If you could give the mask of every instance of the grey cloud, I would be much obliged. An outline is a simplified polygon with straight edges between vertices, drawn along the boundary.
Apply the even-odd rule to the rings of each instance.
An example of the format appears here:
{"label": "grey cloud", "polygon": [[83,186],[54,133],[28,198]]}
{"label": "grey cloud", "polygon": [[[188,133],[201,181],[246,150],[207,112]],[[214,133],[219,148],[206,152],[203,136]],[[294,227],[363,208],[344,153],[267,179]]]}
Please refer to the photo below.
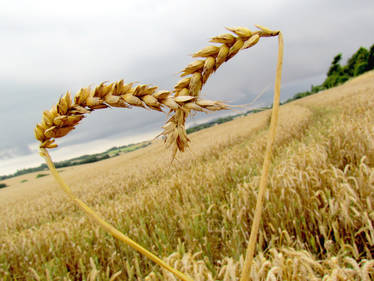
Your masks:
{"label": "grey cloud", "polygon": [[[283,76],[283,98],[287,98],[297,91],[307,90],[311,83],[317,83],[326,72],[334,55],[342,51],[347,58],[361,45],[369,47],[373,42],[370,35],[374,29],[372,18],[374,1],[336,1],[231,1],[229,5],[219,1],[141,1],[127,2],[107,1],[106,5],[90,2],[63,1],[56,6],[51,2],[25,1],[22,10],[14,5],[0,6],[0,30],[2,37],[0,75],[0,123],[2,131],[0,138],[0,151],[7,150],[21,154],[29,153],[28,145],[34,142],[33,127],[40,120],[42,111],[51,107],[65,91],[70,90],[74,93],[81,87],[97,84],[106,80],[112,81],[124,78],[126,82],[135,81],[156,85],[163,89],[171,89],[179,79],[178,74],[192,59],[189,55],[206,45],[210,36],[227,32],[223,26],[247,26],[252,29],[255,23],[283,30],[285,38],[285,52]],[[203,89],[204,96],[210,99],[225,100],[232,103],[248,103],[263,89],[272,88],[275,69],[277,41],[272,38],[265,38],[259,45],[240,54],[227,63],[214,74]],[[157,130],[167,117],[158,113],[124,109],[95,112],[81,123],[77,131],[66,137],[63,145],[92,140],[121,132],[134,132]],[[260,103],[271,102],[271,90],[267,90]]]}

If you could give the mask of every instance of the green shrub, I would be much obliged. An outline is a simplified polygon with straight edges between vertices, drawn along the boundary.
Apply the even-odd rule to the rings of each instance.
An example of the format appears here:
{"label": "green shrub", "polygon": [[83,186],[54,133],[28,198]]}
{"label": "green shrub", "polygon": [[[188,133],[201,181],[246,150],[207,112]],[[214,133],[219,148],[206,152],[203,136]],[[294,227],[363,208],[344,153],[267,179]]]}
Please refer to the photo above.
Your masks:
{"label": "green shrub", "polygon": [[367,71],[368,67],[368,62],[366,61],[362,62],[361,62],[355,65],[354,74],[354,76],[357,76],[362,74]]}

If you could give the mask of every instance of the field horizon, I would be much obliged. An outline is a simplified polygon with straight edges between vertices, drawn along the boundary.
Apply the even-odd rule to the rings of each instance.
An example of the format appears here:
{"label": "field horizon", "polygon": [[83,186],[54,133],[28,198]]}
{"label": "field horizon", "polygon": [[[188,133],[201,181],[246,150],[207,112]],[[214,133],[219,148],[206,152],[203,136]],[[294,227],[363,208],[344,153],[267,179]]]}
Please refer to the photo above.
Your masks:
{"label": "field horizon", "polygon": [[[374,71],[370,71],[342,85],[280,106],[280,118],[256,253],[251,275],[252,280],[372,280],[374,276],[374,129]],[[121,231],[195,280],[239,280],[253,215],[271,111],[265,110],[190,134],[190,148],[170,164],[170,153],[160,139],[145,148],[94,163],[60,169],[61,175],[80,198]],[[65,196],[49,173],[45,171],[41,177],[38,172],[7,179],[8,187],[0,190],[0,280],[177,280],[168,273],[106,233],[89,219]]]}

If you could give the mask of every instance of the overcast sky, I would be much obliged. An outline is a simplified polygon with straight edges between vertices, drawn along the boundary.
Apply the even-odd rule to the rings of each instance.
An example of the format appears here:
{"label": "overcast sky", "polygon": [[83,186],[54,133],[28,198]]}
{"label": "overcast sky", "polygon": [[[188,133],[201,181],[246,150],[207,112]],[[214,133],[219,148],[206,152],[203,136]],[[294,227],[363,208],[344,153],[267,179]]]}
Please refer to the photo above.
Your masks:
{"label": "overcast sky", "polygon": [[[35,124],[41,120],[42,111],[49,109],[68,89],[74,93],[80,88],[106,81],[115,81],[123,78],[127,82],[135,81],[156,85],[163,89],[171,89],[179,79],[178,74],[192,60],[189,55],[207,45],[210,37],[226,32],[224,26],[244,26],[254,30],[254,23],[283,31],[285,39],[285,53],[283,75],[282,100],[287,99],[298,91],[308,90],[311,84],[321,83],[333,58],[340,51],[345,59],[361,46],[370,47],[374,42],[374,1],[370,0],[258,1],[110,1],[38,1],[0,1],[0,129],[0,175],[10,173],[22,168],[40,164],[42,160],[37,152],[38,145],[34,138],[33,131]],[[141,109],[96,111],[83,121],[76,130],[66,137],[56,140],[61,147],[51,153],[55,161],[85,153],[99,152],[115,145],[121,145],[157,135],[166,117],[158,112],[148,112]],[[210,79],[202,91],[207,98],[226,101],[233,104],[250,102],[259,92],[268,89],[260,102],[264,104],[271,100],[278,42],[273,38],[264,38],[253,48],[242,52],[219,69]],[[199,116],[190,122],[196,122],[208,116]]]}

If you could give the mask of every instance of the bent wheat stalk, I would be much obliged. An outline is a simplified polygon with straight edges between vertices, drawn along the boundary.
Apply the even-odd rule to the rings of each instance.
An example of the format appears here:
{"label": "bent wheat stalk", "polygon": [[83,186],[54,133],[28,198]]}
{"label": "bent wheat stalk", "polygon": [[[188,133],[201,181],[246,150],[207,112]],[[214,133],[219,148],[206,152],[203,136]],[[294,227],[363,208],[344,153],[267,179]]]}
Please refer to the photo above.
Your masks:
{"label": "bent wheat stalk", "polygon": [[156,263],[170,272],[174,274],[182,280],[189,281],[193,281],[193,279],[170,266],[165,262],[149,251],[125,235],[114,227],[108,223],[82,201],[75,196],[67,185],[58,173],[54,165],[48,152],[45,148],[41,148],[40,154],[45,160],[54,177],[61,187],[75,203],[95,221],[116,238],[128,245],[150,259]]}
{"label": "bent wheat stalk", "polygon": [[109,224],[82,201],[77,198],[59,175],[47,150],[56,147],[55,139],[66,135],[75,128],[78,123],[89,113],[95,110],[110,107],[128,108],[132,106],[137,106],[152,110],[161,111],[165,108],[169,109],[173,114],[163,127],[162,135],[166,136],[165,142],[168,147],[172,147],[172,158],[174,158],[178,150],[183,152],[188,145],[189,140],[185,129],[185,121],[191,111],[198,111],[207,112],[228,109],[227,105],[221,102],[201,99],[199,97],[201,89],[211,74],[219,68],[223,62],[227,61],[237,54],[240,50],[246,49],[255,45],[261,37],[279,36],[279,54],[271,126],[263,168],[255,215],[241,281],[248,281],[251,264],[261,216],[263,196],[265,189],[278,115],[279,95],[283,47],[282,34],[278,31],[273,31],[261,26],[256,25],[260,30],[253,32],[245,27],[226,28],[237,36],[227,33],[212,38],[211,42],[221,44],[220,46],[209,46],[197,52],[192,56],[203,58],[190,63],[182,72],[181,77],[188,76],[179,81],[174,88],[174,95],[169,91],[157,91],[157,87],[146,85],[140,85],[134,86],[134,82],[126,84],[123,80],[109,84],[103,83],[93,89],[89,88],[82,88],[72,100],[69,92],[59,99],[58,103],[49,110],[43,112],[42,122],[36,125],[35,132],[36,139],[40,141],[40,154],[45,160],[54,177],[61,187],[74,203],[112,235],[150,259],[182,280],[187,281],[192,281],[192,278],[175,269]]}

